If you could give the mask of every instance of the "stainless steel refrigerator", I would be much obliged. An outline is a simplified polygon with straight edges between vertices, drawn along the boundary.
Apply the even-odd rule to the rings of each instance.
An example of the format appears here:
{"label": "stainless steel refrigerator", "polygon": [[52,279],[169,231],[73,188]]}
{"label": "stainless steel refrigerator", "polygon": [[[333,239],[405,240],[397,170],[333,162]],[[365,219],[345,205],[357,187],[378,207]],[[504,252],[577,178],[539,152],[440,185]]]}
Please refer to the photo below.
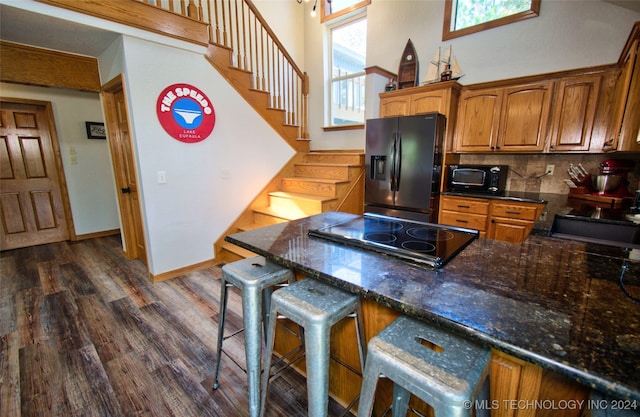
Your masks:
{"label": "stainless steel refrigerator", "polygon": [[436,223],[437,219],[437,206],[442,166],[443,141],[446,121],[444,115],[430,114],[392,118],[370,119],[366,121],[366,171],[365,194],[365,211],[398,217]]}

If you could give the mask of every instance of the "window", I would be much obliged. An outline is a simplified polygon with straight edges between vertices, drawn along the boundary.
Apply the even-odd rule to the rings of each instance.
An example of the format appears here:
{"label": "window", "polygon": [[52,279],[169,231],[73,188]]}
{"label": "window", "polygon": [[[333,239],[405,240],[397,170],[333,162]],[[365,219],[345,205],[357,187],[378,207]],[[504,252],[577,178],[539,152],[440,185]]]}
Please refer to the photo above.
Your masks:
{"label": "window", "polygon": [[365,7],[371,3],[371,0],[321,0],[321,22],[323,23],[328,21],[348,14],[357,10]]}
{"label": "window", "polygon": [[538,16],[540,8],[540,0],[445,0],[445,16],[443,30],[443,41],[458,37]]}
{"label": "window", "polygon": [[359,124],[364,124],[365,108],[365,72],[367,23],[366,16],[361,15],[330,27],[328,31],[330,49],[328,66],[329,80],[327,96],[330,102],[328,120],[328,126],[339,126]]}

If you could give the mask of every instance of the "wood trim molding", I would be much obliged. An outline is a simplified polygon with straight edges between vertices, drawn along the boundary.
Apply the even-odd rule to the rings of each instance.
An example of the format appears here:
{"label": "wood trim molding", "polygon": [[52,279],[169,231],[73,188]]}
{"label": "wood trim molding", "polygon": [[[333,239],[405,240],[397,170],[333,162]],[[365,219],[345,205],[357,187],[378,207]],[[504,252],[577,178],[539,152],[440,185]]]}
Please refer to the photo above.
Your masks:
{"label": "wood trim molding", "polygon": [[173,37],[181,40],[206,46],[209,42],[208,27],[207,23],[138,1],[106,1],[84,0],[35,0],[41,3],[63,8],[105,19],[130,26]]}
{"label": "wood trim molding", "polygon": [[112,230],[107,230],[89,233],[84,234],[80,235],[76,235],[74,239],[70,240],[77,241],[89,239],[109,236],[118,234],[122,233],[120,229],[110,229]]}
{"label": "wood trim molding", "polygon": [[212,259],[202,262],[159,274],[153,274],[149,273],[149,276],[152,283],[156,283],[168,280],[192,272],[212,267],[218,264]]}
{"label": "wood trim molding", "polygon": [[0,81],[43,86],[67,88],[95,92],[100,92],[100,84],[98,62],[96,58],[77,55],[8,42],[0,41]]}
{"label": "wood trim molding", "polygon": [[397,76],[397,74],[382,68],[378,66],[371,66],[365,68],[365,73],[366,75],[375,74],[382,76],[389,79],[395,79]]}

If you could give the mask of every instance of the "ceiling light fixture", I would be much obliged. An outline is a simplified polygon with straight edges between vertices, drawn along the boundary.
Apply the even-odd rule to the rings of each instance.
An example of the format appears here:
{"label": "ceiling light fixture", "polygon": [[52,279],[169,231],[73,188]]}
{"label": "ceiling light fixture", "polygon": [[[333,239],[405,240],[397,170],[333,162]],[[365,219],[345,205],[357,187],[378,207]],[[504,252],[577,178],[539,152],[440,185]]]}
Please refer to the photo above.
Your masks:
{"label": "ceiling light fixture", "polygon": [[[316,12],[318,0],[315,0],[311,13],[310,13],[312,17],[314,17],[316,16]],[[296,0],[298,4],[302,4],[303,0]],[[304,0],[305,3],[309,2],[311,0]]]}

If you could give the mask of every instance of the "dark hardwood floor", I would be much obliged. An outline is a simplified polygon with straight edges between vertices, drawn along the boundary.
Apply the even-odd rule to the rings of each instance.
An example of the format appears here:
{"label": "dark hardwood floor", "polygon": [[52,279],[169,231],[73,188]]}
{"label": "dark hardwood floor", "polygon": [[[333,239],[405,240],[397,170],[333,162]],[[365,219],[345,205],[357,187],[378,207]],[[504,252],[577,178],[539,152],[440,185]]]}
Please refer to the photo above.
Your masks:
{"label": "dark hardwood floor", "polygon": [[[214,267],[155,284],[150,283],[141,262],[124,260],[119,237],[111,236],[76,242],[65,242],[0,252],[0,417],[35,416],[247,416],[246,375],[223,354],[220,389],[211,390],[216,341],[221,267]],[[272,382],[268,399],[267,416],[306,416],[306,380],[293,371],[286,371]],[[240,295],[235,291],[230,294],[227,331],[242,327]],[[243,338],[241,334],[226,341],[225,348],[239,363],[244,364]],[[340,405],[330,400],[330,416],[337,416],[345,412]]]}

